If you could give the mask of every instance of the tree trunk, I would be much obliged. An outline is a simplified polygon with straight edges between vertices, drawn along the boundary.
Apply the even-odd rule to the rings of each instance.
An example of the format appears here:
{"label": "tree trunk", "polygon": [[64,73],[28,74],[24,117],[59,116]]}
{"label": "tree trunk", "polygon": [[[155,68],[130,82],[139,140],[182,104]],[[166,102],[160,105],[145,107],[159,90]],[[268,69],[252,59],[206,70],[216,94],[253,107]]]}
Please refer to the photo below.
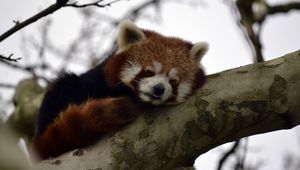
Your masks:
{"label": "tree trunk", "polygon": [[47,160],[35,165],[35,169],[78,170],[86,169],[101,170],[119,169],[142,170],[163,169],[167,170],[179,167],[192,165],[194,161],[198,156],[219,145],[228,142],[248,136],[283,129],[292,128],[300,123],[300,50],[280,58],[270,61],[242,67],[222,72],[208,76],[208,81],[197,93],[186,102],[178,106],[164,107],[154,107],[147,110],[133,123],[113,135],[102,138],[96,145],[66,153],[56,158]]}

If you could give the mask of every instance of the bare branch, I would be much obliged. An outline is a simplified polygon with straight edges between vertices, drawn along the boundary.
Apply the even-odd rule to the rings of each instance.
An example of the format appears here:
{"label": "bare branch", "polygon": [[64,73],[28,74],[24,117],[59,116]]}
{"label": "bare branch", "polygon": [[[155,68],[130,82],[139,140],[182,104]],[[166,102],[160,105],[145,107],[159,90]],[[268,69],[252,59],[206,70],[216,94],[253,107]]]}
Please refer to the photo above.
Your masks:
{"label": "bare branch", "polygon": [[1,62],[2,63],[10,67],[24,71],[30,72],[34,66],[22,66],[9,62],[5,60],[0,60]]}
{"label": "bare branch", "polygon": [[[78,4],[77,0],[76,2],[64,5],[64,7],[72,7],[79,8],[83,8],[91,6],[93,6],[97,7],[102,8],[110,6],[115,3],[119,1],[123,1],[121,0],[115,0],[111,2],[103,4],[99,4],[105,0],[98,0],[98,1],[90,3],[79,5]],[[126,0],[128,1],[130,0]]]}
{"label": "bare branch", "polygon": [[292,10],[299,10],[300,8],[300,2],[292,2],[290,3],[281,5],[269,6],[268,12],[269,10],[268,14],[272,15],[273,14],[282,13],[286,13]]}
{"label": "bare branch", "polygon": [[0,42],[2,42],[2,41],[16,32],[29,25],[46,16],[50,14],[51,14],[59,9],[63,6],[63,4],[57,3],[56,3],[52,5],[35,15],[22,22],[20,22],[16,23],[16,25],[10,29],[0,36]]}
{"label": "bare branch", "polygon": [[11,54],[7,57],[0,54],[0,60],[3,60],[16,62],[22,58],[12,58],[13,54]]}
{"label": "bare branch", "polygon": [[43,81],[49,82],[48,78],[44,77],[45,76],[36,75],[36,72],[35,74],[34,69],[44,67],[44,65],[29,65],[23,66],[15,64],[12,63],[5,60],[0,60],[1,62],[2,63],[12,68],[14,68],[18,70],[24,71],[31,74],[33,78],[40,79],[45,80]]}
{"label": "bare branch", "polygon": [[239,146],[240,142],[240,140],[237,140],[229,150],[223,155],[219,161],[218,165],[217,170],[222,170],[223,167],[225,162],[226,162],[231,155],[235,154],[236,151]]}
{"label": "bare branch", "polygon": [[0,81],[0,88],[15,88],[16,86],[11,84],[1,83]]}
{"label": "bare branch", "polygon": [[[281,5],[277,5],[273,6],[268,5],[266,1],[259,1],[260,3],[256,1],[252,0],[245,1],[241,0],[234,1],[228,0],[224,0],[225,3],[229,4],[229,5],[234,12],[235,18],[236,18],[238,27],[241,29],[252,51],[255,56],[255,60],[256,62],[260,62],[264,61],[262,50],[263,46],[260,40],[260,35],[262,26],[265,19],[268,15],[270,15],[280,13],[285,13],[291,11],[291,10],[300,9],[300,3],[298,2],[294,2]],[[259,11],[254,10],[253,5],[256,5],[254,4],[261,6],[263,10],[257,10]],[[258,28],[256,32],[254,28],[255,24],[257,24]]]}
{"label": "bare branch", "polygon": [[[119,1],[121,0],[117,0],[101,5],[99,4],[99,0],[98,0],[97,2],[83,5],[78,5],[75,3],[71,4],[67,4],[68,0],[57,0],[56,3],[51,5],[47,8],[33,16],[22,22],[17,21],[14,21],[15,24],[16,25],[1,35],[0,36],[0,42],[2,42],[2,41],[16,32],[29,25],[44,17],[49,15],[55,12],[61,8],[64,7],[81,7],[96,6],[101,8],[109,6],[114,3]],[[104,1],[102,0],[100,0],[100,1]]]}

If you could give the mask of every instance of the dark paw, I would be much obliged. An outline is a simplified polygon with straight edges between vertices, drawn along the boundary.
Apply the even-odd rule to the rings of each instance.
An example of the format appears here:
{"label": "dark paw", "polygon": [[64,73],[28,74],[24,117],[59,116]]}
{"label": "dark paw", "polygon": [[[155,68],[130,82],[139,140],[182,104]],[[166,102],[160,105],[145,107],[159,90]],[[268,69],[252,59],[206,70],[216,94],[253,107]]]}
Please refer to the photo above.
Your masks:
{"label": "dark paw", "polygon": [[137,105],[133,100],[128,97],[118,97],[120,98],[115,98],[113,102],[113,108],[114,108],[113,112],[119,115],[119,116],[128,118],[135,117],[139,114],[140,114],[140,112]]}

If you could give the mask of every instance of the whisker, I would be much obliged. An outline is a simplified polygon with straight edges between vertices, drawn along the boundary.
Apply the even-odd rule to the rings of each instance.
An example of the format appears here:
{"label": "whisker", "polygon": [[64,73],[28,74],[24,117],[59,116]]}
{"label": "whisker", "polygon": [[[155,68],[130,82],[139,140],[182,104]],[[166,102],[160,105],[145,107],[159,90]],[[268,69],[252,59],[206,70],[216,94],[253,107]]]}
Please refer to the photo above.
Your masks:
{"label": "whisker", "polygon": [[131,80],[138,83],[139,81],[135,79]]}

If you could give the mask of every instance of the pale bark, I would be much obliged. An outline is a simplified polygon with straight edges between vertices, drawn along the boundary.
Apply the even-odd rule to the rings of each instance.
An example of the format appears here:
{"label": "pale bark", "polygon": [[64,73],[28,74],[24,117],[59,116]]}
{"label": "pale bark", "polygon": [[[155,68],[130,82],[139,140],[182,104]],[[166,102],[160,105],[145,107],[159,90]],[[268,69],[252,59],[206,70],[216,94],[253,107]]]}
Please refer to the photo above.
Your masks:
{"label": "pale bark", "polygon": [[300,124],[300,52],[298,51],[280,58],[266,62],[242,67],[226,71],[209,76],[206,84],[192,97],[188,101],[181,105],[161,108],[154,107],[147,110],[133,123],[113,135],[105,137],[99,141],[96,145],[63,154],[57,158],[44,161],[36,165],[35,169],[77,170],[88,169],[98,170],[123,169],[137,170],[164,169],[168,170],[177,167],[191,165],[196,157],[217,146],[223,143],[235,140],[247,136],[283,129],[288,129]]}
{"label": "pale bark", "polygon": [[29,165],[28,160],[23,152],[17,146],[18,141],[19,139],[10,129],[3,125],[3,124],[0,120],[0,169],[3,170],[29,170],[31,169]]}

